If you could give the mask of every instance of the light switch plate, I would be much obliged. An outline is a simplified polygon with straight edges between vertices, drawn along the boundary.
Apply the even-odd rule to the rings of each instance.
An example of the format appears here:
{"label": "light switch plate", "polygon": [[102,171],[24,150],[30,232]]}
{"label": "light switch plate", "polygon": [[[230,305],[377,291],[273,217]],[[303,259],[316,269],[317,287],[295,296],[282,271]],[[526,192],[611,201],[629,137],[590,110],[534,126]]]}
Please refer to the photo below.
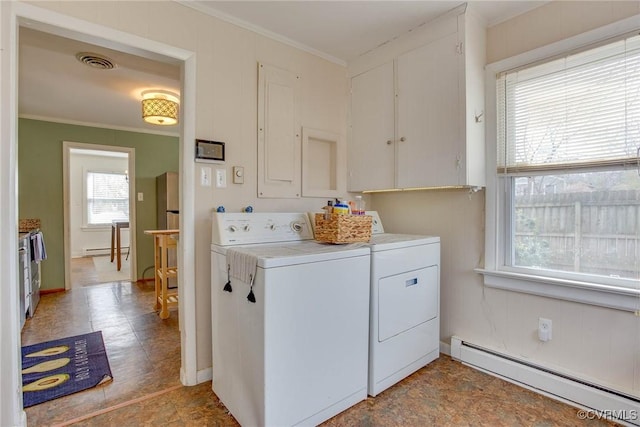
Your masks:
{"label": "light switch plate", "polygon": [[236,184],[243,184],[244,182],[244,167],[238,166],[233,166],[233,183]]}
{"label": "light switch plate", "polygon": [[226,188],[227,184],[226,173],[226,169],[216,169],[216,187],[219,188]]}
{"label": "light switch plate", "polygon": [[137,200],[141,202],[144,200],[144,197],[142,192],[138,192],[137,195]]}
{"label": "light switch plate", "polygon": [[200,172],[201,170],[201,185],[207,187],[211,186],[211,168],[209,167],[201,167]]}

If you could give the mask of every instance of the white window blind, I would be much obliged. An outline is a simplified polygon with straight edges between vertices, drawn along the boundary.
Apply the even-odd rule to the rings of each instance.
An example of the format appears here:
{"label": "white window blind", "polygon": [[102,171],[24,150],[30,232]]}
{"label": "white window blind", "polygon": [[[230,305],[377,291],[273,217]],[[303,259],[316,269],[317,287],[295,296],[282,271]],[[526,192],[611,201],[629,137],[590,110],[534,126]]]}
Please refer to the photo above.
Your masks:
{"label": "white window blind", "polygon": [[89,171],[87,174],[86,184],[87,194],[87,225],[97,225],[110,224],[114,220],[129,220],[129,189],[127,175],[122,173],[116,173],[94,172]]}
{"label": "white window blind", "polygon": [[586,50],[524,69],[505,72],[498,76],[497,89],[498,127],[497,132],[498,170],[504,174],[541,171],[557,169],[590,168],[597,166],[618,166],[635,163],[640,145],[640,36],[636,34],[606,45]]}

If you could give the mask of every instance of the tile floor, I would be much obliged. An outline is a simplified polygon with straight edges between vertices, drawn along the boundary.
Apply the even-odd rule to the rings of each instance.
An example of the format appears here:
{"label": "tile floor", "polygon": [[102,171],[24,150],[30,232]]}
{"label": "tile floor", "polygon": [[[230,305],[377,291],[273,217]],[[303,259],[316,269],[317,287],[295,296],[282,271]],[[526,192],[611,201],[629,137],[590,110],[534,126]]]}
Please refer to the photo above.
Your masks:
{"label": "tile floor", "polygon": [[[177,313],[173,311],[169,319],[162,321],[153,310],[153,287],[151,283],[137,284],[126,282],[115,282],[104,284],[78,287],[69,292],[44,295],[34,318],[27,321],[22,334],[23,345],[98,330],[102,330],[114,380],[104,386],[40,404],[26,409],[29,426],[69,425],[88,426],[237,426],[236,421],[212,392],[210,382],[191,387],[182,387],[179,381],[180,349]],[[616,425],[605,421],[583,421],[577,418],[577,409],[534,393],[460,364],[444,356],[375,398],[369,398],[326,422],[326,426],[548,426]]]}

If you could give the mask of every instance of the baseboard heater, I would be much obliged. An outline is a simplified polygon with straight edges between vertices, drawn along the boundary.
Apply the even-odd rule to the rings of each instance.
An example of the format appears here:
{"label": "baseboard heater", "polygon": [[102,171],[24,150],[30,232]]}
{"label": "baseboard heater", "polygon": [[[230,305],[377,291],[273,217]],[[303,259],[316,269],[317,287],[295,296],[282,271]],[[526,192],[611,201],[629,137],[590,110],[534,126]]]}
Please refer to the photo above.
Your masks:
{"label": "baseboard heater", "polygon": [[589,419],[598,418],[602,419],[607,418],[631,426],[640,426],[640,399],[636,397],[551,370],[541,366],[464,341],[455,335],[451,340],[451,357],[469,366],[555,399],[586,410],[586,415]]}
{"label": "baseboard heater", "polygon": [[[83,256],[89,256],[106,255],[110,255],[110,251],[111,251],[110,247],[108,248],[83,248]],[[121,251],[122,254],[126,254],[128,249],[128,247],[123,247],[122,246]]]}

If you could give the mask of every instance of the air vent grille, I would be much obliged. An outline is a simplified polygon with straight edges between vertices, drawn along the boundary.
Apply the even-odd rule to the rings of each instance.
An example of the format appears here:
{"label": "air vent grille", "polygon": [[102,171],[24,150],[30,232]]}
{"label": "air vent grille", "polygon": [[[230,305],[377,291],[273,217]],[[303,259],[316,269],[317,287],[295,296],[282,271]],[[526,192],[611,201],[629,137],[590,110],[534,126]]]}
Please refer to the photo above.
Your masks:
{"label": "air vent grille", "polygon": [[116,68],[116,64],[110,59],[105,56],[96,53],[86,52],[80,52],[76,54],[77,60],[88,66],[98,69],[107,70]]}

